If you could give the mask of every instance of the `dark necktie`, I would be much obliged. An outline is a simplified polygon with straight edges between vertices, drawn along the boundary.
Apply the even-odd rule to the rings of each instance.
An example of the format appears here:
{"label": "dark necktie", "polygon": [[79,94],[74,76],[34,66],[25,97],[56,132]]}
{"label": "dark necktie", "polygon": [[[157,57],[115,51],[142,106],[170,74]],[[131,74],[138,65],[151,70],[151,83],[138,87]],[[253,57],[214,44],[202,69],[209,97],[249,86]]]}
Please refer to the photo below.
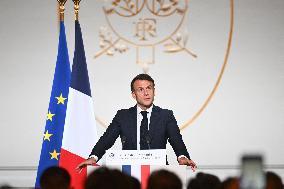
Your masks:
{"label": "dark necktie", "polygon": [[149,112],[145,111],[141,111],[141,113],[143,117],[142,122],[141,120],[140,133],[140,149],[143,150],[148,149],[148,146],[146,138],[147,138],[148,132],[148,122],[147,113]]}

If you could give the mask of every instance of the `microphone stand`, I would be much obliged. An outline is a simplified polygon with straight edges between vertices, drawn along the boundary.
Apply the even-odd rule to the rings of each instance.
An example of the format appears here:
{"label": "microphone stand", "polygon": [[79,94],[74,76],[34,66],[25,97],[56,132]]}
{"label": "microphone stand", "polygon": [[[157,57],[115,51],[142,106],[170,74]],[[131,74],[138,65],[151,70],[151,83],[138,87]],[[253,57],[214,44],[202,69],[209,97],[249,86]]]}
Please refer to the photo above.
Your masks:
{"label": "microphone stand", "polygon": [[121,139],[122,147],[122,151],[124,149],[126,141],[126,137],[124,136],[122,136]]}
{"label": "microphone stand", "polygon": [[147,146],[148,144],[148,149],[150,150],[151,149],[150,145],[151,141],[151,137],[150,137],[149,133],[148,133],[145,138],[146,140]]}

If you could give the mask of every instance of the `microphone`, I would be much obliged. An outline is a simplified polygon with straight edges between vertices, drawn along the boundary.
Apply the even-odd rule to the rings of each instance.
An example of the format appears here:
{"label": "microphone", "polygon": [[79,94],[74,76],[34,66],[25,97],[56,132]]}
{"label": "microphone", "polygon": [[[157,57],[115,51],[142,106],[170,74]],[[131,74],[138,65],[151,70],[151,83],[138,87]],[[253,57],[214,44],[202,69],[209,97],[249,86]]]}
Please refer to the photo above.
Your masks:
{"label": "microphone", "polygon": [[124,149],[126,141],[127,137],[126,139],[126,136],[121,136],[122,149]]}
{"label": "microphone", "polygon": [[151,137],[149,133],[147,133],[146,137],[145,135],[146,142],[148,146],[148,149],[152,149],[150,148],[151,138]]}

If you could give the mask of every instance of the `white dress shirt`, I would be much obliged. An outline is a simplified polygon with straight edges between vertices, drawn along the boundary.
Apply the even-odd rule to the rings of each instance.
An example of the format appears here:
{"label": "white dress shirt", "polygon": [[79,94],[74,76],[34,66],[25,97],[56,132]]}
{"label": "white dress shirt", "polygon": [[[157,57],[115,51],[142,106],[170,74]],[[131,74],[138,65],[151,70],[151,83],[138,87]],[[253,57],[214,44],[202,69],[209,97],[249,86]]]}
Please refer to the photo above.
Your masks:
{"label": "white dress shirt", "polygon": [[141,115],[141,111],[147,111],[148,113],[147,112],[148,124],[148,131],[149,129],[150,119],[152,111],[153,105],[149,108],[146,110],[142,110],[137,104],[137,150],[140,150],[140,130],[141,122],[143,118],[142,113]]}

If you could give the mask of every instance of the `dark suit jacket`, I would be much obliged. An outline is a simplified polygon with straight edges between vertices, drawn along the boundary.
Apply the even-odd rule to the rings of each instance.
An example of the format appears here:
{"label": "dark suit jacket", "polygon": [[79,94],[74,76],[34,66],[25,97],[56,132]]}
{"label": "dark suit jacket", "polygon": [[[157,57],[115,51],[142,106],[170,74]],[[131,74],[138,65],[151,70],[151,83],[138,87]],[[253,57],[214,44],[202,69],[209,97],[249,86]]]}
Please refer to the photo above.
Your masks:
{"label": "dark suit jacket", "polygon": [[[119,136],[124,139],[123,150],[137,150],[137,107],[135,106],[128,109],[119,110],[115,116],[105,132],[94,147],[90,155],[96,155],[100,159],[104,154],[106,150],[112,147],[116,140]],[[149,130],[149,134],[151,139],[150,144],[150,149],[166,149],[166,145],[167,141],[169,141],[177,157],[181,155],[184,155],[190,159],[190,157],[188,153],[185,145],[183,141],[175,118],[171,110],[163,109],[157,106],[153,105],[150,121]]]}

